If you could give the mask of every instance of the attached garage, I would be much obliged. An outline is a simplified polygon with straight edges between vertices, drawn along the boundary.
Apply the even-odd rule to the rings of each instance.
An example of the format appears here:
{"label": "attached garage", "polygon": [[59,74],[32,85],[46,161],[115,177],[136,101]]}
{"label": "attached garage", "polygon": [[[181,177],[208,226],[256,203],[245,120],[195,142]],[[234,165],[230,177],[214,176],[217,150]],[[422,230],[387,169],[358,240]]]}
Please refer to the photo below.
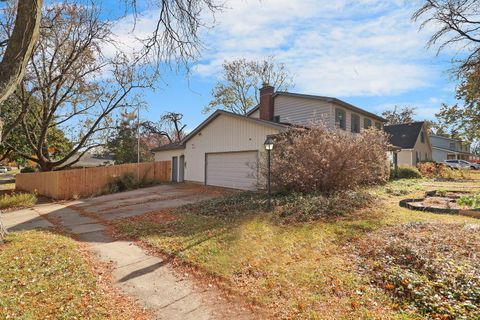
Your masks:
{"label": "attached garage", "polygon": [[246,190],[252,190],[257,188],[258,166],[258,151],[248,151],[244,152],[234,152],[212,153],[207,153],[205,161],[205,184],[207,185]]}
{"label": "attached garage", "polygon": [[266,157],[264,143],[267,137],[285,131],[288,127],[287,125],[231,113],[222,110],[218,110],[191,132],[179,143],[159,147],[154,149],[156,161],[173,160],[172,171],[173,181],[199,183],[214,186],[246,190],[253,190],[263,186],[258,183],[258,160]]}

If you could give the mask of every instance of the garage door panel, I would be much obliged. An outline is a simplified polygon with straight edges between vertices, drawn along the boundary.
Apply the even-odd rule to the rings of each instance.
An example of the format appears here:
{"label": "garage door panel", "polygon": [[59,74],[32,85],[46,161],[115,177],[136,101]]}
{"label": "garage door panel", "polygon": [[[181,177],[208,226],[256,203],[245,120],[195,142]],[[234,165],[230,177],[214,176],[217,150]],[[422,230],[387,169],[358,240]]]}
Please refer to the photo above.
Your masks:
{"label": "garage door panel", "polygon": [[207,154],[206,182],[209,185],[225,187],[248,190],[256,188],[257,180],[256,170],[258,159],[258,152],[254,151],[252,152],[241,152],[221,153]]}

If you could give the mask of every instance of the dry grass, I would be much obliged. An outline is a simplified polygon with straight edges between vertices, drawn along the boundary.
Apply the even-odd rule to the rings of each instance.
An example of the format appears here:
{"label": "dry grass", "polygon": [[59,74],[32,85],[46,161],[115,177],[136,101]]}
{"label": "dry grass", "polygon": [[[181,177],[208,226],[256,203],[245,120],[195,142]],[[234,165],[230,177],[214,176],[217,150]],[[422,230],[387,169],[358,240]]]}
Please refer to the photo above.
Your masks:
{"label": "dry grass", "polygon": [[154,214],[132,220],[125,220],[118,223],[116,228],[122,235],[138,239],[146,245],[178,259],[220,279],[226,288],[270,311],[273,319],[415,319],[423,317],[414,310],[400,308],[395,296],[380,286],[372,284],[371,274],[359,272],[358,252],[352,252],[351,245],[361,241],[368,241],[370,235],[390,227],[416,221],[422,222],[431,221],[439,223],[478,223],[472,218],[410,211],[398,206],[399,199],[421,196],[430,182],[423,180],[399,180],[382,187],[372,188],[369,192],[377,198],[374,206],[316,222],[285,224],[280,223],[275,213],[265,213],[260,205],[248,197],[243,201],[228,201],[204,202],[171,212],[168,219],[160,219]]}
{"label": "dry grass", "polygon": [[0,196],[0,210],[9,209],[14,209],[29,207],[34,206],[37,202],[37,196],[32,193],[13,193],[11,194],[5,194]]}
{"label": "dry grass", "polygon": [[67,237],[53,233],[37,231],[12,233],[7,236],[4,243],[0,248],[0,314],[0,319],[139,319],[147,319],[146,314],[138,309],[130,302],[113,293],[107,286],[101,284],[109,277],[104,274],[98,274],[99,269],[90,265],[86,256],[74,241]]}

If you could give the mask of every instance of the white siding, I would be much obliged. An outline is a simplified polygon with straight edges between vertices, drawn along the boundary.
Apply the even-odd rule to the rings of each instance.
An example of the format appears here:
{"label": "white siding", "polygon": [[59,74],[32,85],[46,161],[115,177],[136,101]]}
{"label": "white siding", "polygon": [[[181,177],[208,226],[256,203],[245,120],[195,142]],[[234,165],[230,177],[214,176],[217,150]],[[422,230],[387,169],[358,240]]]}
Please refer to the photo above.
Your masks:
{"label": "white siding", "polygon": [[280,116],[280,122],[304,125],[321,122],[329,129],[335,129],[335,111],[338,107],[346,112],[346,131],[351,133],[351,117],[352,113],[360,115],[360,126],[362,132],[364,125],[364,119],[369,118],[372,122],[372,126],[379,121],[360,112],[355,112],[344,106],[319,100],[297,97],[284,96],[280,95],[280,96],[275,97],[274,104],[275,102],[274,113],[275,116]]}
{"label": "white siding", "polygon": [[279,133],[279,130],[272,127],[261,125],[248,120],[239,118],[225,114],[221,114],[186,143],[185,156],[185,180],[190,181],[203,183],[205,180],[205,153],[229,152],[242,151],[263,151],[263,143],[268,135]]}
{"label": "white siding", "polygon": [[249,117],[254,118],[260,118],[260,112],[258,108],[256,111],[252,113]]}
{"label": "white siding", "polygon": [[397,156],[398,165],[401,166],[413,166],[414,158],[414,153],[412,150],[404,149],[400,151]]}
{"label": "white siding", "polygon": [[423,144],[421,141],[421,134],[418,135],[417,140],[414,147],[413,160],[413,165],[417,165],[417,158],[416,154],[418,153],[420,162],[421,161],[426,160],[431,160],[432,158],[432,149],[429,138],[428,131],[426,130],[426,126],[424,125],[422,129],[423,134],[424,134],[425,141]]}
{"label": "white siding", "polygon": [[331,103],[318,100],[305,98],[284,96],[281,95],[274,98],[274,116],[280,116],[280,122],[303,125],[308,125],[314,123],[322,122],[328,129],[333,129],[334,122],[334,116],[332,119],[332,112],[333,108]]}
{"label": "white siding", "polygon": [[451,153],[447,151],[434,148],[432,148],[432,159],[437,162],[442,162],[448,159],[448,154]]}
{"label": "white siding", "polygon": [[180,156],[184,154],[184,150],[182,149],[177,149],[175,150],[170,150],[158,151],[154,152],[155,154],[155,161],[171,161],[174,156],[180,157]]}

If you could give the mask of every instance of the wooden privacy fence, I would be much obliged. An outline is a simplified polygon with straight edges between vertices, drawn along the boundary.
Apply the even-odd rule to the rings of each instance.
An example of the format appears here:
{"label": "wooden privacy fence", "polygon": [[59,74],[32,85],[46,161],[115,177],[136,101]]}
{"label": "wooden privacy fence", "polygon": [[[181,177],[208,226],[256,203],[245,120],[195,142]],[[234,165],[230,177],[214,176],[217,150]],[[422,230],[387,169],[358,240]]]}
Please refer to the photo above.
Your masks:
{"label": "wooden privacy fence", "polygon": [[161,182],[171,182],[171,161],[160,161],[135,164],[126,164],[101,167],[76,169],[59,171],[28,173],[21,173],[16,175],[16,190],[32,192],[55,199],[70,199],[78,197],[86,197],[99,194],[112,177],[117,177],[130,172],[136,179],[138,172],[139,179],[143,180]]}

